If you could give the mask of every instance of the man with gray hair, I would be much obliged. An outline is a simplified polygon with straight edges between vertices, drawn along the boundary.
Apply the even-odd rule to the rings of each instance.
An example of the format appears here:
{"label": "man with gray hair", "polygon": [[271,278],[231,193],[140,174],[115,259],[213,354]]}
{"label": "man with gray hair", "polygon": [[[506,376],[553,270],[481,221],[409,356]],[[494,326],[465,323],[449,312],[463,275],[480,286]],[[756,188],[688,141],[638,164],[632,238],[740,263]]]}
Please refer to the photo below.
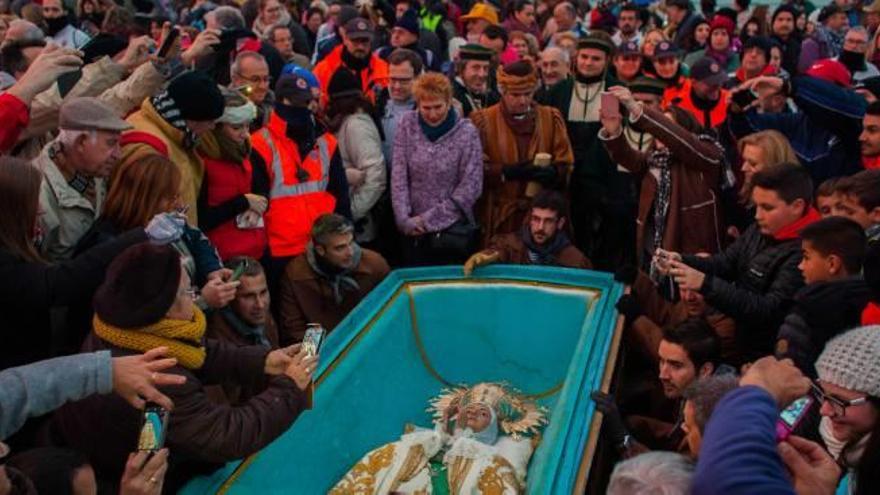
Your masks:
{"label": "man with gray hair", "polygon": [[690,493],[690,487],[694,469],[693,463],[681,454],[669,452],[647,452],[617,464],[612,472],[607,491],[607,495],[686,495]]}
{"label": "man with gray hair", "polygon": [[683,410],[683,420],[682,429],[685,433],[685,437],[691,458],[696,459],[699,453],[702,441],[702,435],[715,407],[726,394],[739,386],[739,377],[735,374],[731,373],[710,376],[698,379],[683,391],[685,402]]}
{"label": "man with gray hair", "polygon": [[280,282],[280,321],[279,338],[282,346],[302,341],[308,323],[319,323],[329,332],[377,285],[383,280],[390,270],[384,258],[377,252],[362,248],[354,241],[354,227],[350,220],[336,213],[319,216],[314,222],[311,231],[311,239],[305,252],[289,263]]}
{"label": "man with gray hair", "polygon": [[855,26],[846,31],[843,42],[842,49],[839,56],[834,59],[845,65],[852,75],[853,83],[857,84],[871,77],[880,76],[880,70],[872,63],[866,60],[866,55],[868,48],[870,38],[866,29],[861,26]]}
{"label": "man with gray hair", "polygon": [[542,87],[546,89],[569,77],[571,62],[569,51],[560,48],[551,46],[544,49],[541,55],[539,65],[542,83]]}
{"label": "man with gray hair", "polygon": [[67,100],[61,107],[59,119],[59,133],[56,139],[45,146],[33,163],[44,174],[40,192],[40,209],[39,220],[43,234],[40,250],[48,259],[56,261],[70,258],[77,243],[88,230],[100,213],[106,190],[105,180],[109,177],[121,158],[120,133],[133,127],[118,116],[115,111],[99,99],[91,97],[78,97]]}

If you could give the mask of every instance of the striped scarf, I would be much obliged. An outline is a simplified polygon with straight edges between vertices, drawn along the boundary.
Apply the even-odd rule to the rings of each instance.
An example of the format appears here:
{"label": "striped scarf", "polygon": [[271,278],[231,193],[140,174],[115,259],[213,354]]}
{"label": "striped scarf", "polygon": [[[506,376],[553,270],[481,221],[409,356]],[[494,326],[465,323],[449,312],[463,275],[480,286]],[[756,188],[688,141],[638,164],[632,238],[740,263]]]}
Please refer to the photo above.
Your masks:
{"label": "striped scarf", "polygon": [[167,90],[165,90],[152,97],[151,102],[159,115],[173,127],[183,133],[183,138],[182,145],[186,150],[191,150],[195,147],[197,140],[196,135],[189,129],[183,116],[176,103]]}

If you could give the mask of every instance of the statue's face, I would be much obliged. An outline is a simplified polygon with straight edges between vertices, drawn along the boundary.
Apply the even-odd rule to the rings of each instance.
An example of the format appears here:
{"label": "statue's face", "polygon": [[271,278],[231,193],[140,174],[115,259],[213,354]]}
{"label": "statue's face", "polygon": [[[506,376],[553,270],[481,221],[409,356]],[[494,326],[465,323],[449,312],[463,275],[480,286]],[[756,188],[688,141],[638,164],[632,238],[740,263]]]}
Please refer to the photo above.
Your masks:
{"label": "statue's face", "polygon": [[478,433],[486,429],[491,422],[491,412],[488,406],[480,404],[471,404],[464,410],[465,420],[465,426],[471,429],[474,433]]}

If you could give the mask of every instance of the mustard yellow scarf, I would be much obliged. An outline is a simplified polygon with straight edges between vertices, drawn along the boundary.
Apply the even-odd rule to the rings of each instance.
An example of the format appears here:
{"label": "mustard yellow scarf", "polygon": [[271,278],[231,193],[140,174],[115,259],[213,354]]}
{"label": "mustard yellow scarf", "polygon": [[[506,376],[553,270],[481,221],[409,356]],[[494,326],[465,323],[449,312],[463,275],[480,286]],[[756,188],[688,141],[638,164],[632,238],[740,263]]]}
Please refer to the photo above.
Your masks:
{"label": "mustard yellow scarf", "polygon": [[203,366],[206,355],[206,351],[203,345],[203,339],[206,329],[206,319],[204,314],[198,307],[194,307],[194,317],[193,321],[169,319],[164,319],[152,325],[134,329],[122,329],[103,322],[96,313],[93,319],[93,325],[96,335],[107,342],[126,349],[145,352],[154,348],[164,346],[169,348],[168,355],[177,358],[179,364],[189,369],[198,369]]}

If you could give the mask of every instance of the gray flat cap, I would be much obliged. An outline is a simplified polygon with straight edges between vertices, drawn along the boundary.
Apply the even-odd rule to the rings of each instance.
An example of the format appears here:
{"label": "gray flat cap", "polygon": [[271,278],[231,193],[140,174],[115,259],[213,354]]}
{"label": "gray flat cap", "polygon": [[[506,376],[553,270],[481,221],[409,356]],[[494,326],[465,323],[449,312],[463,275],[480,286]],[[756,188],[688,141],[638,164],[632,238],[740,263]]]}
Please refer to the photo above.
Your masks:
{"label": "gray flat cap", "polygon": [[124,131],[133,128],[130,124],[118,116],[116,112],[105,103],[94,97],[76,97],[65,101],[60,108],[59,123],[59,129],[78,130]]}

